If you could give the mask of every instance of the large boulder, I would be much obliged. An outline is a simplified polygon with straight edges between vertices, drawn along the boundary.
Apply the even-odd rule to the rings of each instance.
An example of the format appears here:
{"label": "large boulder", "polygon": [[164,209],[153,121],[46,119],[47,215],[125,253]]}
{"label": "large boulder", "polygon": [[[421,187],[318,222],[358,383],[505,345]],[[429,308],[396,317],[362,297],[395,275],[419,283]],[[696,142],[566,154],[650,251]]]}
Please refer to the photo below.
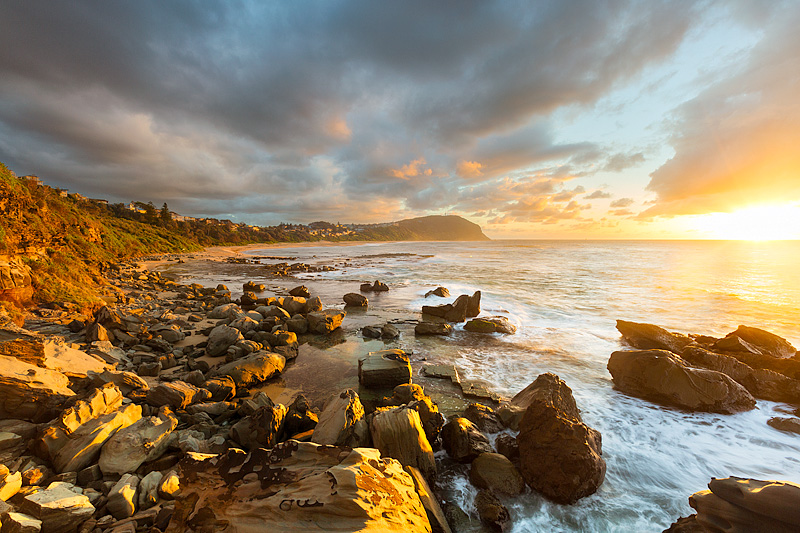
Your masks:
{"label": "large boulder", "polygon": [[445,313],[444,319],[450,322],[465,322],[467,317],[467,310],[470,304],[470,297],[467,295],[461,295],[452,303],[452,308]]}
{"label": "large boulder", "polygon": [[397,459],[403,466],[412,466],[420,470],[426,477],[431,478],[436,475],[436,466],[432,448],[425,434],[418,411],[405,407],[399,407],[378,411],[372,419],[369,425],[374,447],[380,450],[382,456]]}
{"label": "large boulder", "polygon": [[414,331],[416,336],[445,336],[449,335],[453,332],[453,328],[450,324],[444,323],[422,321],[416,324]]}
{"label": "large boulder", "polygon": [[365,418],[365,412],[358,395],[353,389],[347,389],[327,402],[312,433],[311,441],[320,444],[357,447],[366,445],[368,441],[368,428]]}
{"label": "large boulder", "polygon": [[300,394],[293,400],[292,404],[288,407],[283,426],[283,432],[286,438],[290,438],[296,435],[308,432],[314,430],[319,420],[317,414],[312,411],[308,401],[304,395]]}
{"label": "large boulder", "polygon": [[779,359],[790,358],[794,357],[797,353],[796,348],[790,344],[787,340],[779,336],[758,328],[740,325],[737,330],[727,335],[727,337],[737,337],[742,340],[755,347],[764,355]]}
{"label": "large boulder", "polygon": [[214,376],[229,376],[234,382],[237,387],[245,387],[262,382],[282,372],[285,366],[285,358],[281,355],[263,351],[258,351],[235,361],[223,365],[212,371]]}
{"label": "large boulder", "polygon": [[107,383],[113,383],[119,388],[123,395],[127,395],[134,390],[138,390],[145,391],[149,390],[149,386],[147,382],[135,373],[126,371],[109,370],[105,370],[101,373],[89,372],[88,375],[95,387],[101,387]]}
{"label": "large boulder", "polygon": [[225,354],[229,347],[244,339],[242,333],[237,329],[224,324],[214,327],[209,335],[207,343],[206,351],[209,356],[220,356]]}
{"label": "large boulder", "polygon": [[236,423],[231,429],[230,434],[232,439],[247,449],[252,449],[260,447],[271,448],[277,443],[283,429],[284,420],[288,409],[283,404],[273,404],[271,400],[268,404],[259,408],[255,412]]}
{"label": "large boulder", "polygon": [[407,354],[402,350],[382,350],[370,353],[366,356],[359,359],[359,383],[366,388],[392,388],[411,381],[411,368]]}
{"label": "large boulder", "polygon": [[158,417],[150,416],[142,418],[131,425],[119,431],[103,445],[98,464],[104,474],[122,474],[136,471],[143,463],[157,459],[165,452],[169,441],[169,437],[178,424],[178,419],[166,410],[162,410]]}
{"label": "large boulder", "polygon": [[338,531],[423,533],[432,531],[425,509],[416,492],[413,480],[396,459],[382,458],[377,449],[322,446],[312,443],[289,441],[277,445],[271,450],[257,449],[247,454],[239,450],[229,450],[225,455],[212,457],[190,455],[180,464],[182,497],[178,499],[174,515],[167,529],[168,533],[191,531],[225,531],[229,533],[264,531],[295,533],[317,530]]}
{"label": "large boulder", "polygon": [[469,297],[466,313],[466,318],[472,318],[476,317],[480,314],[481,308],[480,304],[481,300],[481,291],[475,291],[472,296]]}
{"label": "large boulder", "polygon": [[141,418],[141,406],[133,404],[122,406],[122,394],[114,384],[108,384],[101,388],[93,390],[85,399],[76,402],[74,406],[66,410],[44,430],[41,436],[35,443],[36,452],[45,459],[49,459],[58,472],[79,471],[96,460],[105,442],[121,429],[129,426]]}
{"label": "large boulder", "polygon": [[307,306],[307,301],[305,297],[287,297],[283,299],[282,304],[283,309],[291,316],[302,313],[306,312]]}
{"label": "large boulder", "polygon": [[63,404],[76,394],[69,388],[70,382],[67,376],[60,372],[41,368],[9,356],[0,356],[0,418],[15,418],[39,422],[47,421],[63,408]]}
{"label": "large boulder", "polygon": [[783,533],[800,531],[800,485],[783,481],[765,481],[731,477],[723,479],[712,479],[708,486],[710,490],[703,491],[693,494],[689,499],[689,503],[697,512],[697,522],[711,531],[724,531],[734,533],[756,532]]}
{"label": "large boulder", "polygon": [[138,502],[137,493],[139,478],[133,474],[124,474],[111,489],[108,494],[107,510],[115,518],[119,520],[132,516],[136,511]]}
{"label": "large boulder", "polygon": [[435,289],[426,292],[424,296],[426,299],[430,296],[446,297],[450,297],[450,293],[448,289],[444,287],[440,286]]}
{"label": "large boulder", "polygon": [[484,452],[472,461],[469,476],[470,481],[475,487],[491,490],[492,492],[505,494],[511,496],[518,495],[524,492],[525,482],[519,471],[507,457],[498,453]]}
{"label": "large boulder", "polygon": [[682,359],[673,353],[663,350],[645,350],[643,351],[618,351],[611,355],[607,367],[612,376],[615,387],[623,392],[658,403],[694,411],[715,412],[729,414],[754,409],[756,401],[746,389],[724,374],[711,370],[692,368]]}
{"label": "large boulder", "polygon": [[447,422],[441,430],[443,447],[451,458],[460,463],[470,463],[482,453],[494,451],[491,446],[487,437],[481,433],[478,429],[472,422],[465,418],[460,417],[456,417]]}
{"label": "large boulder", "polygon": [[627,343],[634,347],[642,350],[657,349],[671,351],[679,355],[685,347],[693,342],[692,338],[681,334],[670,332],[656,325],[617,320],[616,327]]}
{"label": "large boulder", "polygon": [[502,503],[496,495],[486,489],[478,491],[474,501],[475,507],[482,522],[487,525],[490,529],[498,531],[504,531],[510,519],[510,515],[507,509]]}
{"label": "large boulder", "polygon": [[63,373],[69,377],[85,378],[89,372],[101,372],[109,367],[104,362],[82,351],[67,346],[62,340],[39,336],[28,335],[19,337],[15,339],[0,342],[0,355],[14,357],[29,364]]}
{"label": "large boulder", "polygon": [[186,407],[195,403],[203,402],[211,397],[211,392],[182,381],[174,381],[172,382],[162,383],[147,392],[147,403],[155,407],[168,406],[174,409],[185,409]]}
{"label": "large boulder", "polygon": [[539,376],[530,391],[531,401],[520,423],[520,432],[517,439],[519,446],[521,473],[529,486],[555,502],[564,504],[576,502],[580,498],[593,494],[604,481],[606,465],[602,458],[601,434],[582,422],[570,388],[554,374],[547,373]]}
{"label": "large boulder", "polygon": [[22,512],[41,521],[41,532],[46,533],[64,533],[77,531],[81,524],[90,518],[95,511],[87,496],[81,494],[81,489],[69,483],[61,482],[53,482],[44,490],[29,494],[23,498],[20,508]]}
{"label": "large boulder", "polygon": [[495,333],[514,334],[516,331],[516,326],[510,323],[507,318],[499,316],[475,318],[465,324],[464,329],[471,332],[486,333]]}
{"label": "large boulder", "polygon": [[347,315],[345,311],[334,309],[328,309],[323,311],[313,312],[309,312],[307,316],[308,328],[310,332],[318,334],[327,334],[340,327],[344,318]]}
{"label": "large boulder", "polygon": [[724,373],[747,389],[753,396],[771,401],[800,404],[800,382],[768,369],[755,369],[731,356],[713,352],[697,346],[688,346],[681,352],[681,357],[690,364]]}
{"label": "large boulder", "polygon": [[348,293],[343,296],[343,300],[346,306],[353,307],[368,307],[368,299],[364,296],[360,294],[356,293]]}

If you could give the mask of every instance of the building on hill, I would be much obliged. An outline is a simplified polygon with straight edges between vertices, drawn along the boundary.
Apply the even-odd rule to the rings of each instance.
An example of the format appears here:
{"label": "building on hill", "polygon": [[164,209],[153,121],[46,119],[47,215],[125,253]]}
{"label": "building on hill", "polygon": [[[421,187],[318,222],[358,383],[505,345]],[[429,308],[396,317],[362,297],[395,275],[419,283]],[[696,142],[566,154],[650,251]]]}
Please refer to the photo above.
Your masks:
{"label": "building on hill", "polygon": [[37,186],[42,186],[43,184],[41,180],[38,176],[34,175],[27,175],[20,178],[18,178]]}

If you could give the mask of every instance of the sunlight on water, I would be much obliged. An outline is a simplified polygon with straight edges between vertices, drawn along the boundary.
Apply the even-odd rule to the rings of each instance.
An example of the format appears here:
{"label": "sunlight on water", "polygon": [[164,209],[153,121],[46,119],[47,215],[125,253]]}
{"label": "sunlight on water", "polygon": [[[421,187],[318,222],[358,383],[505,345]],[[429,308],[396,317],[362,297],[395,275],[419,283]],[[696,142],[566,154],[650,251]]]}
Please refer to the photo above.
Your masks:
{"label": "sunlight on water", "polygon": [[[511,397],[545,371],[555,372],[571,386],[586,423],[602,432],[604,457],[608,465],[607,479],[598,493],[572,506],[558,506],[530,493],[506,501],[514,517],[513,531],[661,531],[677,518],[692,512],[687,500],[691,493],[704,489],[711,477],[739,476],[800,481],[800,437],[771,429],[766,423],[779,405],[761,401],[755,411],[735,415],[691,414],[660,407],[615,391],[606,367],[609,355],[620,347],[615,319],[654,323],[675,331],[722,336],[743,323],[772,331],[800,347],[800,276],[796,275],[800,251],[799,242],[631,242],[497,241],[482,243],[402,243],[261,251],[267,255],[300,254],[305,262],[351,259],[347,271],[308,275],[310,279],[383,280],[393,289],[378,305],[418,311],[423,304],[438,303],[424,298],[424,293],[440,284],[449,288],[453,297],[481,289],[483,312],[507,316],[518,328],[518,333],[492,345],[458,346],[455,362],[467,377],[487,380],[498,392]],[[468,509],[474,492],[463,476],[447,480],[449,496]],[[376,257],[365,257],[393,253],[416,254]]]}

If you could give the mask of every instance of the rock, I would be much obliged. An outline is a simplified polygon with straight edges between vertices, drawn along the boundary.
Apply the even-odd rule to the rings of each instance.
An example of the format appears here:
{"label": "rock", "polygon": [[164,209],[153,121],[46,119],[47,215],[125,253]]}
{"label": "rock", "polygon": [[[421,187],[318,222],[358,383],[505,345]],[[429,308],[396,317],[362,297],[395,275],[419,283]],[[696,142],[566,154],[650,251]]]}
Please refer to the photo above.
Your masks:
{"label": "rock", "polygon": [[386,324],[381,328],[380,335],[381,339],[394,339],[399,337],[400,333],[398,329],[394,325],[390,324]]}
{"label": "rock", "polygon": [[467,315],[467,310],[470,301],[470,297],[466,295],[461,295],[454,301],[450,310],[446,312],[444,319],[450,322],[462,322],[466,321]]}
{"label": "rock", "polygon": [[525,483],[522,476],[514,464],[506,457],[498,453],[485,452],[481,454],[472,461],[469,476],[470,482],[476,487],[511,496],[522,494],[525,488]]}
{"label": "rock", "polygon": [[671,351],[678,354],[689,344],[693,342],[691,338],[685,335],[670,332],[658,326],[650,324],[630,322],[617,319],[616,326],[627,343],[636,348],[643,350],[655,349]]}
{"label": "rock", "polygon": [[708,486],[710,490],[695,493],[689,499],[690,505],[697,510],[697,522],[712,531],[723,527],[724,531],[737,532],[772,532],[781,533],[800,530],[800,485],[788,482],[776,481],[766,481],[732,477],[723,479],[712,479]]}
{"label": "rock", "polygon": [[372,284],[366,283],[360,285],[360,292],[384,292],[389,291],[389,287],[385,284],[377,280]]}
{"label": "rock", "polygon": [[495,441],[495,445],[497,452],[509,459],[516,467],[519,463],[519,446],[516,437],[508,434],[500,434]]}
{"label": "rock", "polygon": [[180,493],[180,482],[179,477],[175,471],[171,471],[164,475],[158,487],[158,493],[160,497],[169,500],[173,500]]}
{"label": "rock", "polygon": [[724,373],[747,389],[753,396],[771,401],[800,404],[800,382],[768,369],[755,369],[730,356],[709,351],[699,347],[689,346],[680,354],[684,360],[693,365]]}
{"label": "rock", "polygon": [[140,482],[138,488],[138,498],[137,507],[141,510],[148,509],[156,504],[159,497],[158,490],[164,475],[158,471],[153,471],[146,475]]}
{"label": "rock", "polygon": [[778,430],[782,431],[795,433],[800,434],[800,419],[796,418],[778,417],[774,417],[767,421],[768,425]]}
{"label": "rock", "polygon": [[266,285],[261,283],[257,283],[252,281],[249,281],[243,284],[243,291],[262,292],[266,289]]}
{"label": "rock", "polygon": [[80,493],[80,489],[69,483],[59,482],[53,482],[44,490],[30,494],[24,497],[19,509],[25,514],[29,515],[41,521],[41,532],[46,533],[64,533],[76,531],[80,525],[91,517],[95,510],[88,498]]}
{"label": "rock", "polygon": [[245,308],[251,307],[257,305],[258,301],[258,297],[256,296],[255,292],[251,291],[244,291],[242,295],[239,299],[239,301],[242,307]]}
{"label": "rock", "polygon": [[398,385],[411,382],[411,368],[407,354],[401,350],[382,350],[375,352],[371,352],[366,356],[359,359],[359,383],[366,388],[393,388]]}
{"label": "rock", "polygon": [[444,513],[440,505],[423,474],[416,468],[407,466],[403,468],[413,479],[416,491],[426,512],[433,533],[452,533]]}
{"label": "rock", "polygon": [[327,334],[340,327],[346,314],[344,311],[333,309],[316,312],[309,312],[307,316],[309,332],[318,334]]}
{"label": "rock", "polygon": [[167,324],[160,324],[150,329],[150,333],[172,344],[177,343],[184,340],[186,336],[181,330],[180,327],[174,324],[171,325]]}
{"label": "rock", "polygon": [[229,376],[234,382],[237,388],[246,388],[250,386],[264,381],[282,372],[285,366],[286,359],[281,355],[263,351],[259,351],[232,362],[223,365],[213,371],[214,376]]}
{"label": "rock", "polygon": [[299,297],[289,297],[283,299],[282,307],[290,316],[305,312],[307,307],[307,302],[305,298]]}
{"label": "rock", "polygon": [[240,444],[246,449],[252,449],[260,447],[271,448],[277,443],[283,429],[284,420],[288,409],[281,404],[274,404],[270,401],[269,405],[262,406],[251,415],[242,419],[232,427],[230,433],[231,439]]}
{"label": "rock", "polygon": [[756,402],[746,389],[722,373],[710,370],[689,367],[683,359],[673,353],[662,350],[647,350],[645,351],[620,351],[612,353],[607,366],[616,388],[626,393],[665,405],[674,406],[692,411],[702,411],[728,414],[754,409]]}
{"label": "rock", "polygon": [[114,340],[113,334],[108,331],[105,327],[100,324],[95,322],[90,325],[86,328],[85,337],[86,342],[90,343],[96,341],[110,341]]}
{"label": "rock", "polygon": [[494,530],[499,531],[503,531],[510,518],[509,512],[496,496],[487,490],[480,490],[475,498],[475,506],[482,522]]}
{"label": "rock", "polygon": [[443,447],[451,458],[460,463],[469,463],[482,453],[487,452],[494,452],[486,436],[482,434],[472,422],[465,418],[457,417],[450,420],[442,429],[442,439]]}
{"label": "rock", "polygon": [[306,307],[306,311],[308,313],[321,311],[323,308],[321,300],[319,297],[312,297],[307,300]]}
{"label": "rock", "polygon": [[24,514],[15,512],[11,512],[3,513],[2,518],[2,528],[0,532],[5,533],[39,533],[41,530],[42,522],[31,516]]}
{"label": "rock", "polygon": [[22,473],[20,472],[10,473],[7,467],[0,465],[0,501],[6,501],[17,494],[22,487]]}
{"label": "rock", "polygon": [[464,412],[464,417],[473,422],[480,431],[490,433],[496,433],[503,430],[504,427],[491,408],[478,403],[471,403]]}
{"label": "rock", "polygon": [[265,311],[262,313],[265,318],[269,318],[274,317],[279,319],[283,321],[290,319],[291,315],[284,309],[277,306],[273,305],[271,306],[267,306]]}
{"label": "rock", "polygon": [[290,296],[294,296],[308,298],[310,295],[308,288],[303,285],[294,288],[289,291]]}
{"label": "rock", "polygon": [[707,529],[697,522],[695,514],[685,517],[681,517],[668,528],[661,533],[708,533]]}
{"label": "rock", "polygon": [[211,393],[205,389],[196,387],[182,381],[171,381],[173,382],[162,383],[147,392],[147,403],[156,407],[167,405],[177,410],[183,409],[192,404],[204,401],[210,398]]}
{"label": "rock", "polygon": [[107,384],[101,388],[93,390],[85,399],[76,402],[74,406],[66,410],[44,430],[41,437],[35,444],[39,455],[51,461],[57,472],[77,472],[96,460],[104,443],[119,430],[132,424],[141,418],[141,407],[134,404],[122,405],[122,393],[114,384]]}
{"label": "rock", "polygon": [[233,399],[236,395],[236,384],[230,376],[225,375],[208,379],[205,383],[204,387],[211,392],[211,400],[216,401],[227,401]]}
{"label": "rock", "polygon": [[174,533],[191,530],[236,533],[251,531],[272,531],[284,533],[296,533],[319,529],[335,531],[357,531],[365,533],[395,532],[418,533],[431,531],[426,512],[416,492],[413,480],[395,459],[381,457],[378,450],[363,448],[353,449],[332,447],[293,441],[279,444],[270,451],[258,449],[246,455],[240,451],[230,450],[223,456],[192,462],[190,457],[181,464],[182,498],[176,501],[176,510],[167,532]]}
{"label": "rock", "polygon": [[284,435],[287,439],[300,433],[304,433],[315,428],[318,423],[318,416],[310,408],[308,401],[304,395],[301,394],[296,397],[288,408],[284,421],[283,428]]}
{"label": "rock", "polygon": [[737,352],[744,352],[758,355],[762,355],[760,350],[758,348],[735,335],[731,335],[720,339],[713,344],[713,348],[718,351]]}
{"label": "rock", "polygon": [[113,383],[119,388],[123,395],[127,395],[134,390],[140,390],[145,391],[149,390],[149,386],[146,381],[137,375],[131,372],[111,370],[105,370],[99,373],[89,371],[88,375],[95,387],[101,387],[107,383]]}
{"label": "rock", "polygon": [[477,317],[480,313],[481,309],[480,303],[481,299],[481,291],[475,291],[472,296],[469,297],[468,305],[467,306],[466,317],[469,318]]}
{"label": "rock", "polygon": [[0,355],[13,357],[29,364],[63,373],[70,377],[85,378],[89,372],[101,372],[108,368],[106,364],[82,351],[67,346],[62,340],[39,336],[28,336],[0,342]]}
{"label": "rock", "polygon": [[314,430],[311,441],[315,443],[329,445],[357,447],[367,445],[369,431],[364,416],[364,409],[356,392],[351,389],[347,389],[327,402],[319,417],[319,421]]}
{"label": "rock", "polygon": [[366,338],[372,338],[377,339],[381,337],[381,331],[378,327],[370,326],[366,326],[361,329],[362,335]]}
{"label": "rock", "polygon": [[[229,326],[239,331],[243,336],[252,331],[260,331],[260,318],[258,322],[251,317],[245,316],[232,321]],[[234,344],[238,344],[242,340],[237,340]],[[209,337],[209,344],[211,341],[211,334]],[[234,337],[232,333],[230,337]]]}
{"label": "rock", "polygon": [[212,357],[217,356],[224,355],[229,347],[244,339],[241,333],[238,329],[225,325],[221,325],[215,327],[209,334],[206,350],[207,354]]}
{"label": "rock", "polygon": [[60,410],[62,405],[75,394],[69,387],[69,378],[62,373],[37,367],[12,357],[0,356],[0,418],[14,418],[39,422],[50,420]]}
{"label": "rock", "polygon": [[495,333],[514,334],[516,331],[516,326],[512,325],[505,317],[496,316],[492,317],[474,318],[465,324],[464,329],[471,332],[486,333]]}
{"label": "rock", "polygon": [[293,332],[297,334],[305,334],[308,330],[308,322],[306,318],[302,316],[296,316],[286,320],[285,323],[288,331]]}
{"label": "rock", "polygon": [[355,307],[368,307],[368,299],[361,294],[353,293],[349,293],[342,296],[346,306]]}
{"label": "rock", "polygon": [[107,510],[115,519],[120,520],[131,516],[136,512],[137,498],[137,490],[139,482],[139,478],[133,474],[124,474],[119,480],[111,489],[108,494]]}
{"label": "rock", "polygon": [[17,446],[24,443],[22,442],[24,441],[23,437],[14,433],[4,432],[0,432],[0,450],[6,450]]}
{"label": "rock", "polygon": [[539,375],[528,392],[531,401],[520,423],[520,432],[517,438],[519,448],[521,472],[526,482],[530,487],[556,503],[573,503],[583,497],[593,494],[604,481],[606,465],[602,458],[601,434],[582,422],[569,387],[553,373]]}
{"label": "rock", "polygon": [[425,297],[426,298],[430,296],[446,297],[450,297],[450,293],[448,289],[440,286],[430,291],[426,292]]}
{"label": "rock", "polygon": [[785,339],[762,329],[740,325],[737,330],[729,334],[728,337],[735,336],[754,346],[763,354],[777,359],[792,358],[796,355],[797,350]]}
{"label": "rock", "polygon": [[415,327],[415,335],[422,336],[428,336],[435,335],[444,336],[452,334],[453,329],[451,324],[430,322],[419,322]]}
{"label": "rock", "polygon": [[425,315],[429,315],[441,318],[444,318],[453,308],[452,304],[441,304],[443,305],[429,306],[422,306],[421,312]]}
{"label": "rock", "polygon": [[157,417],[151,416],[142,418],[131,425],[119,431],[103,445],[98,464],[104,474],[122,474],[135,471],[145,462],[153,461],[161,456],[166,450],[169,440],[169,436],[178,424],[178,419],[165,410]]}
{"label": "rock", "polygon": [[460,377],[456,368],[454,365],[423,365],[421,372],[424,375],[428,377],[443,379],[448,379],[455,384],[460,384]]}
{"label": "rock", "polygon": [[436,472],[436,466],[432,448],[424,432],[418,412],[405,407],[400,407],[376,412],[369,425],[374,447],[380,450],[382,456],[397,459],[402,465],[415,467],[421,471],[425,477],[432,479]]}

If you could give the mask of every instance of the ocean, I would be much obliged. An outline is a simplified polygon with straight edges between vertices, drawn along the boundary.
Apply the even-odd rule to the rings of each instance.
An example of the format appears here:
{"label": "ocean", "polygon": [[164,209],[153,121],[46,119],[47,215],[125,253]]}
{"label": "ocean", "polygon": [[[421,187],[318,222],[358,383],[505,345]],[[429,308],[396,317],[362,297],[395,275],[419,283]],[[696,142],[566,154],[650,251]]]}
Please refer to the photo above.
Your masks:
{"label": "ocean", "polygon": [[[453,362],[466,377],[483,379],[500,394],[510,398],[544,372],[555,372],[571,387],[585,422],[601,432],[608,475],[597,493],[570,506],[555,505],[532,493],[504,500],[512,515],[514,532],[545,531],[662,531],[680,516],[691,514],[687,496],[705,488],[711,477],[737,476],[800,482],[800,435],[781,432],[766,425],[767,419],[787,413],[789,406],[760,400],[756,410],[734,415],[689,413],[656,405],[614,390],[606,365],[610,354],[622,346],[614,323],[617,319],[653,323],[673,331],[723,336],[741,324],[759,327],[782,336],[800,348],[800,242],[676,241],[502,241],[480,242],[415,242],[273,248],[249,251],[252,255],[289,256],[311,264],[338,264],[337,271],[301,274],[300,279],[340,305],[342,293],[357,291],[359,283],[379,279],[391,287],[389,294],[370,296],[371,307],[416,311],[436,298],[424,298],[425,292],[442,284],[453,296],[433,303],[448,302],[460,294],[481,290],[483,314],[505,316],[518,327],[517,333],[490,343],[468,341],[473,335],[458,330],[450,347],[436,349],[424,344],[428,360]],[[447,497],[469,511],[475,492],[463,474],[439,480]],[[412,338],[400,340],[419,350]]]}

